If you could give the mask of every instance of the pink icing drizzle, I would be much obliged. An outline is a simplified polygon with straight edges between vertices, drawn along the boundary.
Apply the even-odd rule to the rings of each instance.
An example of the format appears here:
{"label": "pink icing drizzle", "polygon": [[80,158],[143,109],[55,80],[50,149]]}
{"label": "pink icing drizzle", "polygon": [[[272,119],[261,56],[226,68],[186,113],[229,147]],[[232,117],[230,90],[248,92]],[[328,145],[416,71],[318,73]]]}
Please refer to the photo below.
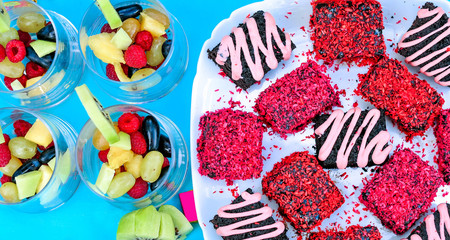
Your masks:
{"label": "pink icing drizzle", "polygon": [[326,140],[319,152],[319,160],[325,161],[330,154],[340,133],[343,129],[344,125],[349,118],[353,115],[353,117],[348,127],[347,131],[337,155],[336,164],[339,169],[343,169],[347,167],[349,158],[351,151],[364,128],[368,125],[364,135],[362,141],[358,155],[357,162],[359,167],[367,167],[369,155],[373,148],[375,148],[372,157],[374,163],[379,164],[383,163],[394,146],[390,145],[383,150],[384,145],[389,142],[390,134],[386,131],[381,131],[366,145],[368,138],[380,116],[380,111],[377,109],[373,109],[369,111],[358,130],[354,135],[349,144],[347,144],[359,118],[361,113],[361,109],[357,107],[352,109],[351,109],[344,115],[343,111],[339,109],[334,111],[324,123],[316,129],[315,133],[318,135],[323,135],[328,128],[330,127],[332,122],[334,122]]}
{"label": "pink icing drizzle", "polygon": [[218,235],[223,236],[228,236],[247,233],[252,231],[267,230],[271,229],[276,228],[276,230],[269,233],[246,239],[251,240],[255,240],[273,238],[283,233],[285,229],[285,225],[281,222],[277,222],[273,224],[261,227],[248,229],[237,229],[249,224],[260,222],[272,216],[272,209],[269,207],[265,207],[250,211],[238,213],[229,213],[225,212],[225,211],[238,209],[255,203],[261,201],[261,194],[257,193],[251,194],[247,192],[243,192],[241,196],[246,201],[236,204],[231,204],[223,207],[219,209],[218,213],[219,217],[226,218],[235,218],[255,216],[246,220],[238,222],[225,226],[220,227],[216,231]]}
{"label": "pink icing drizzle", "polygon": [[233,28],[232,31],[235,36],[236,46],[235,46],[231,37],[228,35],[222,38],[215,61],[222,66],[230,56],[231,60],[231,64],[232,80],[240,80],[242,73],[241,53],[243,52],[246,61],[252,74],[252,76],[256,81],[260,81],[264,76],[264,72],[259,51],[261,51],[266,57],[266,63],[271,69],[275,69],[279,64],[274,52],[274,47],[272,44],[272,37],[283,54],[283,59],[288,60],[291,55],[291,42],[289,33],[285,33],[286,43],[284,46],[279,34],[277,26],[273,17],[270,13],[266,12],[264,14],[266,25],[266,35],[267,49],[264,45],[260,36],[256,21],[254,18],[247,18],[244,22],[247,26],[248,32],[254,51],[255,60],[254,62],[251,56],[245,34],[242,28]]}
{"label": "pink icing drizzle", "polygon": [[426,18],[435,15],[431,20],[419,27],[415,29],[409,31],[405,33],[398,45],[401,48],[405,48],[409,47],[414,46],[424,41],[438,32],[444,30],[442,29],[448,28],[431,42],[421,49],[405,59],[408,62],[413,66],[417,66],[429,61],[440,54],[442,54],[440,57],[424,66],[419,70],[427,76],[435,76],[435,82],[443,86],[450,86],[450,81],[446,82],[440,82],[444,77],[450,73],[450,67],[446,66],[447,67],[440,68],[430,72],[429,69],[443,60],[449,56],[450,56],[450,52],[447,52],[447,47],[434,52],[426,56],[413,61],[415,59],[450,34],[450,22],[448,22],[437,30],[431,32],[425,36],[408,42],[404,42],[408,37],[412,35],[422,31],[436,22],[446,13],[442,8],[438,7],[438,8],[432,10],[424,9],[419,10],[418,14],[418,18]]}
{"label": "pink icing drizzle", "polygon": [[[426,217],[424,221],[426,225],[426,229],[427,235],[429,240],[445,240],[445,229],[450,235],[450,216],[449,216],[447,204],[443,203],[438,205],[438,209],[440,216],[440,231],[438,234],[434,221],[434,215],[432,214]],[[422,238],[417,234],[413,234],[410,239],[413,240],[422,240]],[[404,240],[408,240],[406,239],[401,239]]]}

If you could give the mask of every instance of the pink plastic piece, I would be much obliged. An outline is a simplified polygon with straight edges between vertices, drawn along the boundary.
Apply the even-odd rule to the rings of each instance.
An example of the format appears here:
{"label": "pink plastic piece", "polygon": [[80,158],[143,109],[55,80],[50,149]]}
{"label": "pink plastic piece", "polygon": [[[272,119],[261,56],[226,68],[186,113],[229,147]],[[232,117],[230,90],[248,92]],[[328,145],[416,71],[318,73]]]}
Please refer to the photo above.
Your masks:
{"label": "pink plastic piece", "polygon": [[194,222],[198,221],[197,215],[196,211],[194,197],[192,189],[191,191],[180,193],[179,196],[183,210],[184,213],[189,222]]}

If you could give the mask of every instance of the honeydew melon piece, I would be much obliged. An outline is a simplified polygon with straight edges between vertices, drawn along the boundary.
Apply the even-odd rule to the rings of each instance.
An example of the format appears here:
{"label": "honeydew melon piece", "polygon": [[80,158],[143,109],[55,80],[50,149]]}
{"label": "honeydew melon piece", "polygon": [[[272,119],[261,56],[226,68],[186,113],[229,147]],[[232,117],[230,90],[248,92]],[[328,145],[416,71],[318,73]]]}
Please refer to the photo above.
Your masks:
{"label": "honeydew melon piece", "polygon": [[111,41],[117,48],[121,50],[125,50],[131,45],[133,41],[125,31],[121,28],[120,28],[111,40]]}
{"label": "honeydew melon piece", "polygon": [[16,80],[11,83],[11,88],[14,90],[12,91],[16,91],[24,89],[23,85],[22,84],[19,80]]}
{"label": "honeydew melon piece", "polygon": [[131,144],[130,135],[124,132],[120,132],[118,133],[119,137],[119,141],[116,142],[112,144],[110,144],[110,147],[116,147],[120,148],[124,150],[131,150]]}
{"label": "honeydew melon piece", "polygon": [[47,41],[43,40],[38,40],[31,42],[30,45],[39,57],[41,58],[47,55],[56,51],[56,42]]}
{"label": "honeydew melon piece", "polygon": [[103,163],[103,164],[100,171],[96,181],[95,186],[102,192],[100,193],[106,194],[106,193],[115,174],[115,170],[111,168],[110,168],[108,163]]}
{"label": "honeydew melon piece", "polygon": [[47,164],[51,169],[53,171],[55,171],[55,168],[56,158],[54,158],[50,160]]}
{"label": "honeydew melon piece", "polygon": [[53,141],[52,136],[46,125],[38,119],[36,119],[35,123],[34,123],[25,136],[25,140],[26,139],[37,144],[42,146],[45,148]]}
{"label": "honeydew melon piece", "polygon": [[34,196],[36,193],[37,188],[40,180],[42,176],[42,172],[35,170],[37,171],[33,171],[17,176],[15,179],[18,191],[18,196],[20,200],[30,197]]}

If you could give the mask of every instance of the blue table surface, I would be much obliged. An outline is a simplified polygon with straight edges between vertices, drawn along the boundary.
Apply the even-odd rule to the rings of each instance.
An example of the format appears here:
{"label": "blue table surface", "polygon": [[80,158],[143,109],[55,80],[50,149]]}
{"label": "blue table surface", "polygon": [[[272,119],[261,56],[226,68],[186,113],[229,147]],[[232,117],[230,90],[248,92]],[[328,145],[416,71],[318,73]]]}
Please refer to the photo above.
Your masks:
{"label": "blue table surface", "polygon": [[[15,211],[5,206],[0,206],[0,239],[14,239],[18,240],[27,239],[65,240],[80,239],[115,239],[116,230],[120,218],[128,212],[114,207],[92,193],[82,182],[78,189],[71,199],[61,207],[51,212],[36,214],[27,214]],[[222,20],[228,18],[234,10],[251,3],[256,2],[255,0],[238,0],[216,1],[192,0],[187,2],[172,0],[161,0],[166,9],[177,17],[185,29],[189,42],[189,65],[186,73],[177,88],[165,97],[155,102],[141,105],[144,107],[162,114],[168,117],[180,128],[189,147],[189,140],[191,97],[192,86],[196,71],[198,58],[203,44],[209,38],[215,26]],[[93,0],[37,0],[44,9],[55,11],[69,19],[78,29],[80,25],[82,16]],[[88,118],[86,113],[75,94],[72,94],[66,101],[57,106],[44,111],[60,117],[68,122],[79,132]],[[93,81],[95,75],[86,67],[82,82],[87,84],[95,96],[97,96],[104,106],[111,106],[121,103],[108,96],[99,89]],[[188,239],[203,239],[201,228],[195,223],[193,232],[189,235]],[[180,192],[192,190],[192,177],[189,169],[186,180]],[[175,206],[180,207],[179,197],[175,197],[167,203]],[[0,107],[10,106],[5,99],[0,99]]]}

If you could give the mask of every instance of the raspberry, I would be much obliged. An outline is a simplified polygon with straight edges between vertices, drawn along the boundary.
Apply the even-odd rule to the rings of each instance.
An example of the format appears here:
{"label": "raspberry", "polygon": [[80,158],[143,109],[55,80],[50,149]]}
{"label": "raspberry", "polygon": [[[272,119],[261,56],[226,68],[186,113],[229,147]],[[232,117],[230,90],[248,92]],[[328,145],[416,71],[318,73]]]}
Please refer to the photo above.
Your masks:
{"label": "raspberry", "polygon": [[6,57],[6,52],[4,47],[2,47],[4,46],[0,44],[0,62],[2,62]]}
{"label": "raspberry", "polygon": [[4,143],[7,144],[9,143],[10,139],[9,135],[5,134],[3,134],[5,141]]}
{"label": "raspberry", "polygon": [[135,113],[134,114],[139,120],[140,126],[142,126],[142,123],[145,117],[138,115],[140,114]]}
{"label": "raspberry", "polygon": [[107,22],[101,29],[101,33],[111,33],[115,32],[113,33],[117,32],[117,29],[112,30],[110,26]]}
{"label": "raspberry", "polygon": [[21,61],[25,58],[26,55],[26,51],[24,43],[22,41],[13,39],[14,40],[9,41],[6,46],[6,54],[9,60],[14,63],[17,63]]}
{"label": "raspberry", "polygon": [[164,157],[164,161],[162,166],[162,170],[163,169],[170,166],[170,162],[169,162],[168,158]]}
{"label": "raspberry", "polygon": [[20,30],[18,30],[19,40],[23,42],[26,47],[29,47],[32,39],[31,38],[30,34],[26,32],[24,32]]}
{"label": "raspberry", "polygon": [[13,125],[15,134],[19,137],[24,137],[30,128],[33,125],[28,122],[23,120],[18,120],[13,123]]}
{"label": "raspberry", "polygon": [[135,114],[129,113],[124,113],[118,120],[118,126],[121,131],[126,133],[130,134],[139,130],[140,124],[139,118],[134,115]]}
{"label": "raspberry", "polygon": [[128,195],[133,198],[136,199],[140,198],[144,196],[145,196],[148,191],[148,183],[141,178],[139,178],[141,177],[137,178],[134,186],[128,191]]}
{"label": "raspberry", "polygon": [[54,147],[54,142],[53,141],[46,147],[45,147],[41,145],[37,145],[39,150],[44,151],[50,148],[50,147]]}
{"label": "raspberry", "polygon": [[28,78],[32,78],[41,76],[45,74],[47,70],[39,65],[31,61],[26,64],[26,73]]}
{"label": "raspberry", "polygon": [[150,32],[146,31],[140,31],[142,32],[138,32],[135,38],[135,43],[142,47],[145,51],[147,51],[151,49],[153,38]]}
{"label": "raspberry", "polygon": [[[114,65],[110,64],[109,63],[106,67],[106,74],[108,78],[115,81],[119,81],[119,79],[115,71]],[[123,64],[121,64],[123,70],[126,76],[127,74],[128,76],[128,70],[129,70],[127,65]]]}
{"label": "raspberry", "polygon": [[142,133],[138,131],[136,131],[130,135],[131,143],[131,150],[136,154],[145,154],[147,150],[147,144],[144,137]]}
{"label": "raspberry", "polygon": [[19,81],[22,85],[24,87],[26,86],[26,82],[28,79],[26,75],[23,75],[19,78],[10,78],[5,76],[4,79],[5,86],[10,90],[12,91],[13,90],[11,86],[11,83],[15,81],[15,80],[19,80]]}
{"label": "raspberry", "polygon": [[11,182],[11,180],[12,180],[10,176],[4,175],[0,178],[0,183],[3,184],[7,182]]}
{"label": "raspberry", "polygon": [[137,68],[142,68],[146,66],[147,62],[145,51],[141,46],[135,44],[128,47],[128,48],[125,52],[124,56],[126,64],[130,67]]}
{"label": "raspberry", "polygon": [[98,156],[101,162],[102,161],[104,163],[108,162],[107,156],[109,152],[109,149],[101,151],[99,151]]}
{"label": "raspberry", "polygon": [[11,158],[11,154],[9,148],[7,144],[3,143],[4,144],[0,144],[0,167],[5,167],[9,162]]}

